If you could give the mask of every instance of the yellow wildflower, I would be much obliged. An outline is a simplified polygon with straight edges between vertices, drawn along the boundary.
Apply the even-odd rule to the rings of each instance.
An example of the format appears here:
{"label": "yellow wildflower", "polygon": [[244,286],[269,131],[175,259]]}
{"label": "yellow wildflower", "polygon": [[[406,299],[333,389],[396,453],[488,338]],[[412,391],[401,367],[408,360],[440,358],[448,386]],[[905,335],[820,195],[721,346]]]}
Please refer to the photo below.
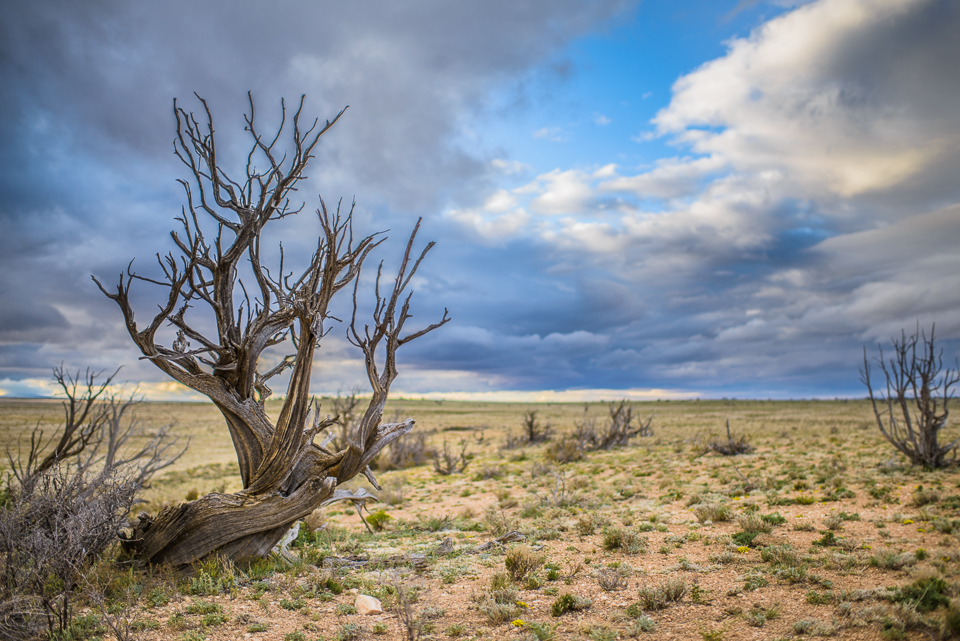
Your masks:
{"label": "yellow wildflower", "polygon": [[748,552],[750,548],[747,546],[741,546],[737,548],[737,552],[741,554]]}
{"label": "yellow wildflower", "polygon": [[519,628],[524,626],[525,622],[524,621],[520,619],[515,619],[517,620],[512,621],[512,625]]}

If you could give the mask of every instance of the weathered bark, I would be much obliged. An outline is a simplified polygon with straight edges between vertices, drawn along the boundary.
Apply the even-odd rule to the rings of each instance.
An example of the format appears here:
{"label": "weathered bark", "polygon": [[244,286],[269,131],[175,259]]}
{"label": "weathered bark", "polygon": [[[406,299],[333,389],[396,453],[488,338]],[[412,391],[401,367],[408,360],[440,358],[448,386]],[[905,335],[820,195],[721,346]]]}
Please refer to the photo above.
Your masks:
{"label": "weathered bark", "polygon": [[[282,247],[276,276],[261,264],[260,239],[266,224],[301,211],[289,209],[289,193],[301,178],[318,140],[344,112],[318,130],[316,121],[304,132],[299,125],[303,99],[293,119],[292,147],[284,152],[275,148],[286,123],[286,112],[277,134],[267,143],[256,130],[252,98],[246,129],[253,137],[243,185],[232,181],[217,162],[212,115],[201,98],[207,116],[204,125],[174,103],[177,126],[175,153],[193,174],[192,182],[182,181],[188,201],[181,218],[182,232],[170,234],[180,253],[158,257],[164,280],[147,279],[132,272],[132,263],[114,291],[99,288],[120,306],[131,338],[146,358],[175,380],[208,396],[222,413],[236,452],[244,490],[234,495],[210,494],[196,501],[164,510],[154,518],[143,517],[124,545],[148,562],[185,565],[214,552],[233,558],[256,556],[268,552],[293,522],[311,512],[332,495],[335,487],[362,472],[379,489],[368,465],[384,446],[414,427],[412,418],[400,424],[381,424],[384,405],[397,372],[395,358],[398,347],[448,322],[446,312],[439,322],[405,336],[400,335],[409,314],[410,293],[404,293],[432,243],[428,244],[411,266],[411,255],[419,221],[410,237],[394,286],[388,297],[381,297],[378,274],[373,323],[361,336],[356,326],[357,278],[365,258],[383,239],[371,234],[354,244],[351,213],[330,215],[322,201],[317,212],[320,229],[316,250],[306,269],[297,277],[285,267]],[[319,407],[309,396],[310,373],[333,296],[354,282],[354,310],[349,339],[364,351],[373,395],[353,435],[341,450],[333,453],[313,443],[315,434],[337,423],[337,417],[321,419]],[[147,327],[139,329],[128,295],[134,279],[168,288],[165,302]],[[266,381],[287,369],[292,370],[284,402],[275,425],[263,407],[271,392]],[[196,301],[208,307],[216,320],[217,336],[210,339],[188,323],[184,316]],[[263,374],[257,369],[263,350],[291,339],[296,350]],[[165,323],[178,329],[170,347],[159,344],[156,334]],[[241,275],[244,268],[256,286],[252,301]],[[209,243],[200,222],[211,218],[215,230]],[[256,170],[255,157],[266,163],[266,172]],[[382,374],[377,364],[378,356],[384,361]]]}

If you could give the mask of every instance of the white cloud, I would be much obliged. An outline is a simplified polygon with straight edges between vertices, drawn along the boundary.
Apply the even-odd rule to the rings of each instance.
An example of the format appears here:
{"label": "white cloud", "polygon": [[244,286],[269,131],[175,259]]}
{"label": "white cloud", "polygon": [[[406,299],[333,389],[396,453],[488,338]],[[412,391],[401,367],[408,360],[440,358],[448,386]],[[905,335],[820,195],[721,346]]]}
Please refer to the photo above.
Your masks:
{"label": "white cloud", "polygon": [[890,189],[907,182],[957,152],[957,103],[960,98],[960,85],[948,81],[960,60],[956,47],[944,49],[943,43],[923,42],[926,37],[946,37],[947,25],[941,25],[942,33],[924,33],[941,2],[934,0],[821,0],[766,23],[748,37],[731,41],[728,54],[677,80],[672,101],[653,119],[661,133],[676,135],[700,153],[720,155],[739,170],[780,170],[794,182],[796,194],[847,197]]}
{"label": "white cloud", "polygon": [[601,126],[605,126],[611,123],[613,121],[609,117],[598,113],[593,118],[594,123]]}
{"label": "white cloud", "polygon": [[627,191],[641,198],[651,198],[671,199],[691,196],[702,189],[702,180],[707,176],[723,169],[727,163],[723,158],[715,155],[701,158],[670,158],[658,160],[654,169],[637,175],[617,177],[600,185],[602,191]]}
{"label": "white cloud", "polygon": [[538,177],[537,184],[543,186],[539,194],[530,202],[530,207],[535,213],[554,214],[583,213],[594,197],[594,191],[590,184],[590,177],[582,171],[576,170],[562,171],[558,169]]}
{"label": "white cloud", "polygon": [[561,128],[557,127],[544,127],[533,132],[533,138],[545,139],[554,142],[565,142],[567,139]]}
{"label": "white cloud", "polygon": [[516,160],[500,159],[493,159],[490,164],[493,169],[501,173],[509,175],[521,173],[531,170],[530,166]]}

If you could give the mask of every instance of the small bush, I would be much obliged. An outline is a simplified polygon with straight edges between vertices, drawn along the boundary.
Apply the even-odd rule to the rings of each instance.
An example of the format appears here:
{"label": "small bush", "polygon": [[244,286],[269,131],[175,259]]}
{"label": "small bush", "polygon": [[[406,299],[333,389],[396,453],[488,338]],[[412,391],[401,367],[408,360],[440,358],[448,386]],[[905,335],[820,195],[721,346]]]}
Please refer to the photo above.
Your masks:
{"label": "small bush", "polygon": [[700,504],[692,509],[699,523],[704,523],[708,521],[715,522],[722,522],[731,520],[733,513],[729,506],[715,503],[711,504]]}
{"label": "small bush", "polygon": [[535,553],[527,546],[519,546],[510,550],[507,554],[504,562],[506,569],[514,581],[519,583],[530,573],[539,568],[543,563],[544,557]]}
{"label": "small bush", "polygon": [[773,526],[777,526],[786,523],[787,519],[778,513],[771,513],[773,514],[762,515],[761,518],[764,522],[769,524]]}
{"label": "small bush", "polygon": [[652,587],[644,586],[638,590],[639,601],[641,608],[645,611],[657,611],[665,608],[671,603],[681,601],[687,592],[687,585],[684,579],[670,579],[659,587]]}
{"label": "small bush", "polygon": [[551,615],[558,618],[568,611],[581,611],[587,609],[592,605],[592,600],[587,598],[581,597],[566,593],[556,599],[551,606]]}
{"label": "small bush", "polygon": [[628,583],[624,572],[619,568],[603,568],[598,573],[597,577],[598,585],[605,591],[613,591],[620,590],[626,587]]}
{"label": "small bush", "polygon": [[949,589],[944,579],[937,577],[920,579],[895,591],[890,600],[894,602],[911,604],[920,612],[930,612],[942,606],[948,606],[950,601],[946,594]]}
{"label": "small bush", "polygon": [[372,527],[374,531],[379,532],[383,531],[387,522],[393,518],[382,509],[379,509],[365,517],[366,522]]}
{"label": "small bush", "polygon": [[646,548],[648,544],[647,540],[632,531],[622,527],[615,526],[604,529],[603,538],[603,548],[610,550],[619,550],[631,554],[637,554],[643,552]]}
{"label": "small bush", "polygon": [[529,622],[526,627],[526,628],[534,637],[537,641],[551,641],[556,638],[557,625],[552,626],[548,624],[535,622]]}
{"label": "small bush", "polygon": [[726,422],[726,429],[727,439],[723,440],[716,438],[711,439],[706,446],[706,451],[712,451],[725,456],[734,456],[743,454],[747,454],[753,451],[754,447],[749,443],[746,435],[736,435],[731,432],[728,418]]}
{"label": "small bush", "polygon": [[450,449],[446,440],[444,440],[442,452],[434,451],[433,456],[434,469],[437,473],[443,475],[449,475],[462,473],[468,465],[471,457],[467,453],[467,449],[468,443],[466,439],[461,439],[459,445],[459,452]]}

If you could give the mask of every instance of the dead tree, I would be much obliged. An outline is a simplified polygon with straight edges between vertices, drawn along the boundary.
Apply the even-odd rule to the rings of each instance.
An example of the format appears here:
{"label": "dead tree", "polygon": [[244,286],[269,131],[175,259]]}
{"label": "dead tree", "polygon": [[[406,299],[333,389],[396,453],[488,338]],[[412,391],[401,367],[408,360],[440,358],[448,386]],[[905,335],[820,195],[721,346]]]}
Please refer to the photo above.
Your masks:
{"label": "dead tree", "polygon": [[346,448],[352,435],[355,424],[358,418],[358,411],[362,409],[362,399],[360,395],[361,390],[358,386],[345,393],[338,391],[337,396],[331,400],[333,414],[338,417],[339,424],[335,428],[331,427],[320,444],[336,451]]}
{"label": "dead tree", "polygon": [[44,442],[44,431],[38,427],[31,432],[29,447],[25,455],[19,450],[15,458],[8,447],[7,456],[17,481],[22,484],[30,477],[46,472],[60,462],[72,459],[80,454],[100,431],[107,418],[106,407],[98,401],[108,388],[119,371],[115,371],[101,383],[96,383],[100,373],[87,369],[82,378],[79,372],[71,374],[61,366],[53,370],[54,379],[64,392],[66,399],[63,403],[64,423],[57,433]]}
{"label": "dead tree", "polygon": [[[252,98],[245,120],[250,146],[241,183],[232,179],[219,159],[211,110],[198,96],[205,113],[198,119],[174,102],[176,122],[175,153],[191,172],[190,180],[181,180],[187,201],[178,220],[182,229],[171,233],[178,254],[156,255],[163,275],[156,279],[136,274],[130,264],[113,292],[96,283],[120,307],[130,336],[145,358],[176,381],[209,397],[224,417],[237,454],[243,489],[235,494],[211,493],[197,500],[163,510],[154,518],[142,514],[125,546],[146,562],[182,566],[215,552],[232,559],[265,555],[295,522],[335,495],[335,487],[362,472],[379,489],[368,464],[388,443],[411,430],[415,421],[381,422],[390,387],[397,375],[397,348],[448,322],[448,315],[422,329],[404,334],[410,306],[409,284],[433,242],[416,255],[412,253],[419,220],[410,237],[392,287],[384,287],[381,264],[377,274],[372,326],[357,324],[357,277],[369,253],[384,240],[380,234],[354,239],[351,213],[329,212],[322,199],[317,214],[319,232],[315,251],[304,270],[292,272],[281,247],[275,272],[264,266],[261,238],[266,225],[302,211],[288,200],[301,179],[320,139],[344,113],[323,124],[301,122],[303,97],[291,119],[281,101],[282,120],[276,131],[266,137],[259,131]],[[334,452],[313,443],[315,434],[337,423],[337,418],[323,417],[309,395],[310,375],[317,346],[329,329],[331,299],[352,282],[354,310],[347,338],[363,351],[372,394],[347,446]],[[136,322],[130,296],[133,281],[149,282],[166,290],[160,308],[145,327]],[[277,423],[269,420],[263,404],[271,394],[268,381],[288,368],[292,372]],[[266,348],[290,342],[293,351],[278,362],[261,363]],[[186,314],[195,306],[205,309],[214,327],[209,332]],[[157,333],[163,325],[171,325],[176,334],[161,345]],[[291,138],[284,149],[283,136]]]}
{"label": "dead tree", "polygon": [[[101,373],[87,369],[84,375],[68,373],[62,366],[54,369],[54,378],[63,391],[64,422],[49,439],[44,440],[44,431],[37,427],[31,432],[29,446],[25,452],[18,446],[16,453],[7,447],[6,455],[16,482],[24,489],[35,479],[58,466],[65,467],[64,472],[79,477],[79,483],[92,484],[91,478],[106,478],[119,474],[138,491],[145,487],[155,473],[175,463],[185,451],[186,447],[177,449],[179,439],[171,434],[172,424],[165,425],[148,434],[136,412],[144,400],[134,391],[128,396],[108,391],[119,369],[98,384]],[[131,439],[147,441],[138,447],[130,447]]]}
{"label": "dead tree", "polygon": [[934,468],[942,467],[956,462],[956,451],[960,438],[942,446],[938,443],[938,435],[945,425],[948,417],[948,404],[952,396],[952,388],[960,379],[958,369],[943,369],[943,349],[936,349],[934,340],[935,326],[932,326],[929,338],[918,327],[917,331],[908,338],[902,330],[900,340],[893,339],[893,357],[885,361],[882,347],[878,347],[880,354],[876,360],[885,376],[886,392],[875,392],[871,380],[871,370],[865,347],[861,380],[867,387],[876,421],[881,432],[888,441],[914,464]]}
{"label": "dead tree", "polygon": [[578,423],[574,437],[584,450],[608,450],[618,447],[626,446],[632,438],[639,436],[643,437],[654,435],[651,427],[652,416],[645,422],[640,418],[637,425],[633,426],[633,407],[624,399],[618,403],[609,405],[609,419],[603,428],[597,430],[596,421],[587,417],[585,408],[584,420]]}

